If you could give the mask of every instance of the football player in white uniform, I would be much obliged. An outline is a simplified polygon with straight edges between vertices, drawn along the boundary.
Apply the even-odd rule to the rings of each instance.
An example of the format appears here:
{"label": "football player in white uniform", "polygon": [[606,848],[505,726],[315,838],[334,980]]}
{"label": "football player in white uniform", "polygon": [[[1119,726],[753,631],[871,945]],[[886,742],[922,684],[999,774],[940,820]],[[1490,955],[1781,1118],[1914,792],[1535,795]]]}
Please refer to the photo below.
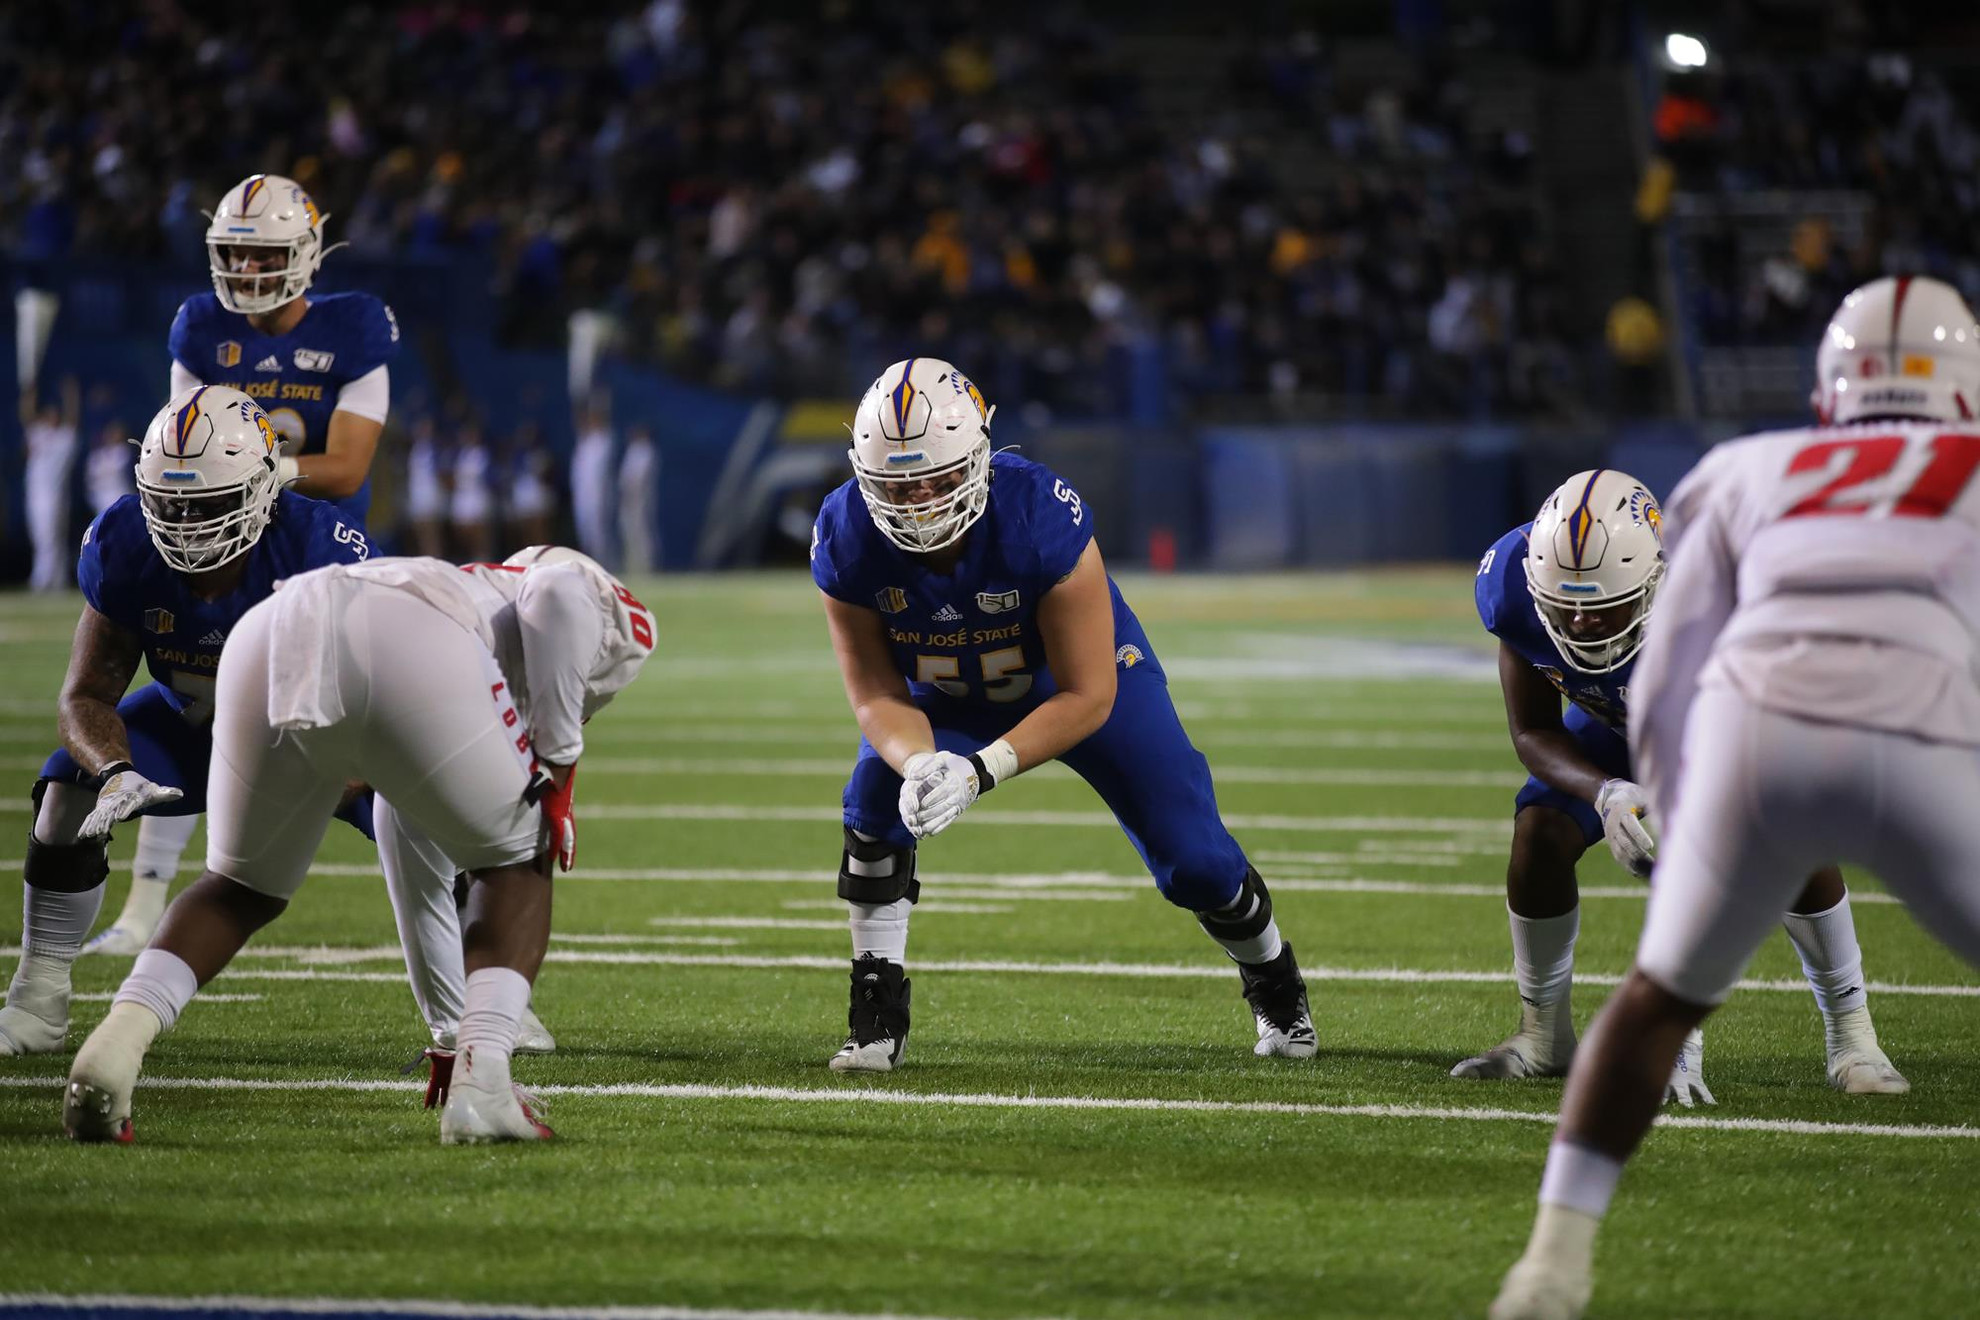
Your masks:
{"label": "football player in white uniform", "polygon": [[1830,324],[1818,352],[1817,428],[1750,436],[1715,448],[1677,489],[1664,526],[1672,564],[1638,666],[1630,732],[1653,803],[1669,823],[1634,970],[1602,1010],[1574,1062],[1544,1176],[1535,1231],[1490,1312],[1496,1320],[1580,1316],[1592,1290],[1593,1242],[1626,1160],[1651,1125],[1665,1076],[1685,1036],[1722,1002],[1812,866],[1834,859],[1874,870],[1932,933],[1980,965],[1980,682],[1980,425],[1980,324],[1953,288],[1928,278],[1883,278],[1850,293]]}
{"label": "football player in white uniform", "polygon": [[[393,906],[415,1000],[432,1037],[429,1107],[445,1099],[466,998],[467,974],[462,958],[461,910],[468,892],[469,876],[447,856],[444,848],[382,797],[375,802],[374,821],[381,865]],[[565,547],[538,545],[519,550],[500,565],[472,565],[465,572],[491,579],[499,588],[517,584],[522,571],[536,565],[573,564],[590,577],[605,613],[604,631],[597,639],[599,654],[588,671],[630,678],[654,646],[653,617],[620,582],[588,555]],[[553,1053],[556,1042],[530,1007],[524,1008],[514,1050],[516,1054]],[[525,725],[542,738],[526,693],[516,699]],[[594,708],[587,701],[585,718]]]}
{"label": "football player in white uniform", "polygon": [[576,853],[572,795],[584,721],[634,678],[654,642],[653,617],[582,555],[539,551],[529,563],[458,568],[435,560],[391,559],[301,574],[243,617],[223,654],[218,675],[207,872],[173,902],[152,945],[140,955],[102,1023],[78,1052],[64,1101],[64,1127],[76,1139],[130,1141],[131,1097],[146,1049],[255,932],[280,915],[301,884],[347,782],[369,782],[394,816],[436,847],[451,863],[433,879],[451,889],[454,863],[473,876],[464,929],[465,974],[458,1061],[441,1123],[442,1143],[529,1140],[550,1136],[510,1081],[510,1053],[549,936],[551,855],[568,871]]}

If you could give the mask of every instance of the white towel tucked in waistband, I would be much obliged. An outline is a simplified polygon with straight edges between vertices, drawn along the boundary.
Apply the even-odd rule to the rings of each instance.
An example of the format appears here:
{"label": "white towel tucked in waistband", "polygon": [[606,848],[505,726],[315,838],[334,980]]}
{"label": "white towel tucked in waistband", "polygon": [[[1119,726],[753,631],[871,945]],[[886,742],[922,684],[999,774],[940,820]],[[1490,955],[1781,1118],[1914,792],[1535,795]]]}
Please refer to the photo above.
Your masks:
{"label": "white towel tucked in waistband", "polygon": [[290,731],[329,727],[345,718],[339,671],[342,644],[341,631],[344,608],[355,588],[342,566],[329,566],[278,583],[273,602],[275,617],[268,661],[268,715],[272,727]]}

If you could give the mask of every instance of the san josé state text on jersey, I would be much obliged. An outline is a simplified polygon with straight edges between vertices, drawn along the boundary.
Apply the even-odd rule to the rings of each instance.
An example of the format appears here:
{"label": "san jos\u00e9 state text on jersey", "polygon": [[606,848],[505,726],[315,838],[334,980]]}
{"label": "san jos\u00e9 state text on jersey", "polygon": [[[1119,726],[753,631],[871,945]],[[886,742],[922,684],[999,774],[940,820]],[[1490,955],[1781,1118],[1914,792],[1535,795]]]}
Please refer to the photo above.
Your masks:
{"label": "san jos\u00e9 state text on jersey", "polygon": [[1620,732],[1627,728],[1628,681],[1634,665],[1634,657],[1614,672],[1598,675],[1585,675],[1566,662],[1540,622],[1524,570],[1531,521],[1507,532],[1485,553],[1475,578],[1475,604],[1486,630],[1499,638],[1542,673],[1569,700],[1606,725]]}
{"label": "san jos\u00e9 state text on jersey", "polygon": [[[934,573],[917,557],[899,549],[874,526],[856,482],[849,481],[827,496],[816,523],[811,558],[814,581],[834,598],[881,613],[894,663],[918,693],[939,691],[957,699],[1001,704],[1036,703],[1056,691],[1035,620],[1040,599],[1072,571],[1093,536],[1091,515],[1074,490],[1041,465],[1007,452],[992,456],[988,508],[967,534],[962,557],[950,573]],[[1117,660],[1121,665],[1159,667],[1141,626],[1110,579]]]}
{"label": "san jos\u00e9 state text on jersey", "polygon": [[249,395],[267,412],[289,455],[322,453],[325,447],[331,415],[343,386],[390,362],[397,350],[399,330],[392,310],[378,298],[358,291],[310,296],[306,312],[294,329],[281,336],[263,335],[242,315],[228,311],[210,291],[188,298],[179,308],[167,341],[174,360],[205,384],[231,386]]}
{"label": "san jos\u00e9 state text on jersey", "polygon": [[139,638],[151,677],[167,690],[169,702],[183,713],[196,702],[210,706],[221,651],[228,634],[250,608],[273,593],[275,582],[320,566],[363,561],[371,551],[361,530],[343,520],[334,506],[286,490],[278,495],[271,520],[258,541],[246,553],[246,572],[236,589],[210,601],[193,592],[187,578],[168,567],[156,552],[145,526],[138,495],[125,495],[99,515],[84,534],[78,566],[78,582],[90,606]]}

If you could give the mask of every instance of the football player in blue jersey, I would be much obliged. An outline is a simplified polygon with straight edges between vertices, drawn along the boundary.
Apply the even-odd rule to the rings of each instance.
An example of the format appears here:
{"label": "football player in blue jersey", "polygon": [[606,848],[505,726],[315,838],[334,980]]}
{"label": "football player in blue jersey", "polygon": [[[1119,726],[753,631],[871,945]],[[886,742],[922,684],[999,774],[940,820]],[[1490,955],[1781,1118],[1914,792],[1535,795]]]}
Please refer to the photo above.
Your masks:
{"label": "football player in blue jersey", "polygon": [[[1579,927],[1576,863],[1587,849],[1605,840],[1618,863],[1638,877],[1649,877],[1656,847],[1646,796],[1634,781],[1626,733],[1631,672],[1664,570],[1660,508],[1648,488],[1620,471],[1602,469],[1576,474],[1552,494],[1533,521],[1508,531],[1483,557],[1475,581],[1476,608],[1486,629],[1500,640],[1499,672],[1514,749],[1531,776],[1516,797],[1507,897],[1522,1015],[1519,1030],[1501,1045],[1455,1066],[1454,1078],[1487,1079],[1566,1075],[1576,1046],[1570,1002],[1574,947]],[[1849,1093],[1903,1093],[1910,1085],[1880,1049],[1867,1005],[1862,960],[1844,882],[1836,867],[1816,871],[1785,923],[1824,1018],[1828,1080]],[[1702,1078],[1702,1043],[1695,1032],[1681,1055],[1665,1096],[1687,1105],[1714,1101]]]}
{"label": "football player in blue jersey", "polygon": [[[260,406],[238,390],[201,386],[173,399],[152,421],[140,446],[136,495],[126,495],[99,515],[83,537],[77,575],[85,600],[57,710],[61,748],[48,759],[32,792],[34,814],[26,849],[23,952],[0,1012],[0,1055],[54,1052],[62,1048],[68,1024],[70,967],[103,900],[110,829],[121,821],[149,813],[180,815],[203,812],[211,745],[210,722],[220,655],[232,626],[280,580],[315,567],[364,560],[370,552],[364,535],[331,505],[281,489],[277,473],[279,438]],[[342,815],[370,835],[368,797],[345,803]],[[141,661],[153,681],[125,696]]]}
{"label": "football player in blue jersey", "polygon": [[918,896],[917,843],[948,828],[983,792],[1048,760],[1061,760],[1100,793],[1169,901],[1189,911],[1235,962],[1256,1023],[1256,1054],[1307,1058],[1318,1048],[1305,988],[1291,948],[1280,936],[1265,885],[1219,818],[1209,768],[1179,722],[1155,651],[1101,563],[1090,512],[1073,489],[1037,463],[991,449],[991,410],[976,387],[948,362],[918,357],[889,366],[866,392],[853,425],[853,478],[827,497],[815,525],[811,559],[847,694],[864,736],[843,795],[844,843],[838,893],[849,904],[853,952],[848,1037],[829,1063],[836,1070],[888,1071],[899,1064],[909,1028],[910,986],[904,967],[909,911]]}
{"label": "football player in blue jersey", "polygon": [[[324,217],[302,187],[282,176],[256,174],[229,190],[214,212],[206,237],[214,292],[193,295],[181,305],[169,331],[172,396],[201,384],[225,385],[245,393],[262,405],[279,437],[278,479],[301,494],[336,503],[346,524],[362,532],[367,522],[370,467],[389,411],[389,363],[400,335],[391,309],[372,295],[354,292],[310,296],[307,292],[325,254]],[[198,817],[147,817],[141,822],[130,890],[118,919],[88,944],[86,953],[130,955],[144,947],[155,928]]]}

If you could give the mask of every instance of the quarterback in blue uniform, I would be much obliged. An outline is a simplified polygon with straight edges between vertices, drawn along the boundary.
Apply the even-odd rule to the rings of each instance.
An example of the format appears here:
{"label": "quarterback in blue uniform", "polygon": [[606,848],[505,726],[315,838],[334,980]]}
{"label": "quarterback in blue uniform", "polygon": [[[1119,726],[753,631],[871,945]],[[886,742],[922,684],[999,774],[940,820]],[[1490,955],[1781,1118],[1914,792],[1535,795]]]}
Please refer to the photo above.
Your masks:
{"label": "quarterback in blue uniform", "polygon": [[[261,405],[279,437],[278,480],[300,493],[336,503],[347,526],[362,532],[369,506],[369,472],[389,406],[389,362],[397,351],[398,329],[390,307],[366,293],[308,296],[308,288],[324,256],[323,216],[307,193],[290,179],[258,173],[228,191],[213,214],[207,237],[213,291],[186,299],[168,332],[173,397],[202,383],[239,389]],[[119,918],[85,947],[89,954],[135,954],[147,944],[162,914],[169,887],[198,818],[147,817],[140,825],[131,886]]]}
{"label": "quarterback in blue uniform", "polygon": [[833,1069],[887,1071],[899,1063],[909,1027],[910,986],[904,967],[909,909],[918,896],[917,843],[946,829],[981,794],[1019,773],[1057,758],[1085,779],[1110,807],[1167,899],[1190,911],[1237,964],[1257,1028],[1256,1054],[1310,1058],[1318,1044],[1292,947],[1280,938],[1267,889],[1219,818],[1208,766],[1180,726],[1159,661],[1100,560],[1090,513],[1074,490],[1039,464],[990,450],[991,410],[976,387],[949,363],[919,357],[890,366],[869,388],[854,421],[853,478],[828,496],[816,522],[811,560],[847,693],[864,737],[843,795],[845,836],[838,892],[849,904],[853,949],[848,1037],[830,1062]]}
{"label": "quarterback in blue uniform", "polygon": [[391,308],[371,295],[354,292],[309,296],[307,292],[324,256],[323,215],[300,185],[277,175],[253,175],[229,190],[214,213],[206,238],[214,292],[191,296],[180,307],[169,332],[173,396],[196,384],[223,384],[242,391],[262,406],[281,441],[280,480],[300,493],[336,503],[348,524],[363,529],[369,502],[369,471],[389,408],[389,364],[398,349],[399,331]]}
{"label": "quarterback in blue uniform", "polygon": [[[174,399],[154,418],[144,438],[137,467],[138,494],[125,496],[102,513],[84,535],[77,574],[85,600],[57,713],[62,747],[50,757],[33,789],[34,817],[26,849],[23,954],[0,1012],[0,1055],[60,1050],[67,1029],[70,967],[104,897],[109,832],[116,823],[143,814],[187,815],[203,812],[211,744],[209,728],[219,658],[229,632],[251,606],[269,596],[278,580],[324,565],[360,561],[370,553],[364,534],[326,503],[280,489],[276,474],[278,438],[260,406],[237,390],[202,386]],[[348,803],[343,813],[369,835],[369,799]],[[141,661],[153,681],[125,696]]]}
{"label": "quarterback in blue uniform", "polygon": [[[1603,469],[1577,474],[1555,491],[1534,521],[1508,531],[1483,557],[1474,584],[1480,622],[1500,641],[1499,673],[1514,749],[1531,776],[1517,794],[1506,892],[1523,1018],[1519,1030],[1501,1045],[1456,1065],[1453,1077],[1486,1079],[1565,1075],[1576,1045],[1570,1002],[1573,953],[1579,922],[1576,863],[1586,850],[1605,839],[1618,863],[1639,877],[1649,877],[1656,849],[1646,797],[1634,781],[1626,736],[1630,674],[1664,569],[1660,509],[1648,489],[1624,473]],[[1831,866],[1815,873],[1786,923],[1824,1018],[1829,1080],[1851,1093],[1900,1093],[1909,1087],[1879,1047],[1867,1006],[1858,942],[1841,873]],[[1702,1079],[1702,1042],[1693,1034],[1669,1083],[1668,1100],[1714,1102]]]}

